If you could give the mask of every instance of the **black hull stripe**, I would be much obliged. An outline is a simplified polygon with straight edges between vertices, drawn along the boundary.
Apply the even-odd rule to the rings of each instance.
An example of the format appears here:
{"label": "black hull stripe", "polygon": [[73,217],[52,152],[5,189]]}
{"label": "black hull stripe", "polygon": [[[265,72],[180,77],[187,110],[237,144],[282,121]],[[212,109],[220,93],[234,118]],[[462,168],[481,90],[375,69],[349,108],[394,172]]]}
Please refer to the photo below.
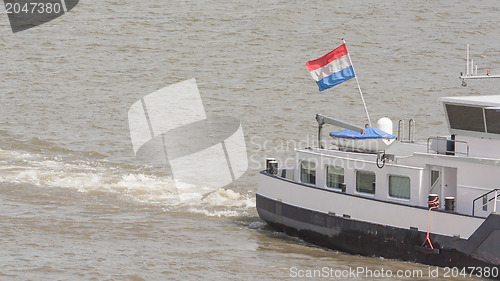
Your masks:
{"label": "black hull stripe", "polygon": [[425,248],[420,248],[426,237],[426,231],[414,229],[406,229],[370,223],[351,219],[340,214],[328,214],[291,205],[257,194],[256,199],[256,206],[260,217],[269,224],[278,230],[303,239],[309,242],[320,246],[353,254],[358,254],[368,256],[375,256],[421,263],[431,265],[454,267],[483,267],[500,266],[500,223],[500,215],[492,214],[474,233],[469,239],[463,239],[430,233],[431,240],[438,253],[432,253]]}

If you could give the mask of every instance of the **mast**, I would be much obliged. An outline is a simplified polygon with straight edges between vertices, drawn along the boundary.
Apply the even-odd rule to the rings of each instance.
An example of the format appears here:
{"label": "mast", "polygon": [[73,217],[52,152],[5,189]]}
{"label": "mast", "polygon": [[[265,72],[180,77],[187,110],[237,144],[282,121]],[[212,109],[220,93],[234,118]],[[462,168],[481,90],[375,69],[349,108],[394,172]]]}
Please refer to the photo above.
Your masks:
{"label": "mast", "polygon": [[[352,62],[349,52],[347,52],[348,57],[352,67],[359,91],[363,105],[368,119],[369,126],[372,127],[371,121],[363,95],[363,94],[360,87],[359,81],[355,72],[353,63]],[[342,38],[342,39],[345,45],[346,43],[346,42],[344,38]],[[346,48],[347,50],[347,46],[346,44]]]}
{"label": "mast", "polygon": [[474,67],[474,60],[470,58],[470,51],[469,44],[467,44],[466,55],[466,72],[464,76],[462,72],[460,74],[460,79],[462,79],[462,86],[467,86],[466,79],[481,79],[496,78],[500,78],[500,75],[491,75],[490,69],[486,71],[486,75],[478,75],[478,68],[476,64]]}

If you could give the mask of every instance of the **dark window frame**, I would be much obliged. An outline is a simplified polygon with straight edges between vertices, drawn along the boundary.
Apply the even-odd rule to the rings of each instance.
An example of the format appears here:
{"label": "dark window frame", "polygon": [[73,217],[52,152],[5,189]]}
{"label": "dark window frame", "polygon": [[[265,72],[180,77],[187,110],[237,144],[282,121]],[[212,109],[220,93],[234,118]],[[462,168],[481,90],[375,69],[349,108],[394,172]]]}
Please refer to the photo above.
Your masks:
{"label": "dark window frame", "polygon": [[[325,172],[326,178],[326,187],[336,189],[342,189],[342,184],[345,183],[345,171],[343,167],[341,167],[330,165],[326,165],[326,174]],[[342,177],[342,181],[340,182],[334,182],[329,180],[329,178],[330,174],[335,175],[341,175]],[[341,174],[337,173],[329,173],[329,168],[333,168],[338,170],[342,170],[342,172]],[[331,185],[328,184],[333,183],[335,184],[335,186]]]}
{"label": "dark window frame", "polygon": [[500,134],[500,111],[498,111],[494,109],[489,109],[485,108],[485,112],[484,112],[486,123],[487,132],[490,133],[496,134]]}
{"label": "dark window frame", "polygon": [[[364,170],[356,170],[356,191],[360,193],[367,194],[375,195],[376,191],[376,183],[375,185],[376,179],[376,173],[372,171]],[[360,180],[361,180],[361,176],[365,177],[365,179],[369,176],[373,176],[373,180],[369,182],[369,184],[364,183],[366,182],[361,183]],[[360,174],[364,174],[365,175],[360,175]]]}
{"label": "dark window frame", "polygon": [[[388,193],[391,198],[393,198],[409,200],[411,199],[411,178],[408,176],[392,174],[389,174],[388,183]],[[408,181],[408,197],[406,197],[398,196],[397,192],[391,192],[391,177],[395,177],[407,179]]]}
{"label": "dark window frame", "polygon": [[[300,163],[300,181],[303,183],[309,184],[316,185],[316,178],[317,164],[313,161],[302,160]],[[304,169],[304,164],[307,163],[308,167],[308,169]],[[308,179],[304,179],[304,175],[306,175],[307,174]],[[312,170],[311,168],[311,164],[315,166]],[[304,172],[305,170],[306,172],[305,174]]]}
{"label": "dark window frame", "polygon": [[478,107],[461,105],[451,104],[445,104],[445,108],[447,115],[449,124],[451,129],[477,132],[486,133],[485,122],[485,116],[483,107]]}

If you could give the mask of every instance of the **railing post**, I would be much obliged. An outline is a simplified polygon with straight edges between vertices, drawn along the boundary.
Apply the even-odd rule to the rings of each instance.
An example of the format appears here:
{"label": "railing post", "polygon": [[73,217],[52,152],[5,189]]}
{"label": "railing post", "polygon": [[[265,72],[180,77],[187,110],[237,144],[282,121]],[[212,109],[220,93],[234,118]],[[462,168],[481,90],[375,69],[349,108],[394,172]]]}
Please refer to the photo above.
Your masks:
{"label": "railing post", "polygon": [[497,213],[496,212],[497,210],[497,202],[498,196],[498,192],[499,191],[495,190],[495,202],[493,202],[493,212]]}
{"label": "railing post", "polygon": [[[410,119],[409,121],[408,134],[408,140],[410,143],[414,143],[415,141],[415,123],[414,119]],[[413,125],[413,139],[412,136],[412,123]]]}

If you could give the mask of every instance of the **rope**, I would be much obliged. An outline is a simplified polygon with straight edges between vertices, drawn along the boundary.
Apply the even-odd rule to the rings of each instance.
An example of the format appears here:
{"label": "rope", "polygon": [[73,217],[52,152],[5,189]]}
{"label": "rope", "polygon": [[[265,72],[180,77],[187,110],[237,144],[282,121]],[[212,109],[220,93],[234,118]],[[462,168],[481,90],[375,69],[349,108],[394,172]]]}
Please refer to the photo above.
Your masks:
{"label": "rope", "polygon": [[426,238],[422,245],[423,248],[427,241],[428,242],[430,246],[431,249],[435,249],[434,248],[430,239],[430,232],[431,214],[431,210],[439,207],[439,199],[437,196],[434,200],[430,201],[428,201],[429,208],[428,217],[428,228]]}

